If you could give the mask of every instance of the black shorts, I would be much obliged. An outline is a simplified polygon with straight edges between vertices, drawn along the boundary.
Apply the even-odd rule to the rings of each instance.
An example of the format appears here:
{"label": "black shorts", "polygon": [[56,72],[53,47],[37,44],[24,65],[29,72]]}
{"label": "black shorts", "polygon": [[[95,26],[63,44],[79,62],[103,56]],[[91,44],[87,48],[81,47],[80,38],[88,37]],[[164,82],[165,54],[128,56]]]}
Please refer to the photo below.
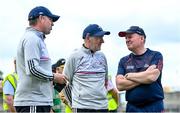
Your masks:
{"label": "black shorts", "polygon": [[26,112],[30,113],[43,112],[50,112],[51,108],[51,106],[15,106],[16,112],[19,113],[28,113]]}
{"label": "black shorts", "polygon": [[108,113],[108,109],[82,109],[76,108],[78,109],[74,108],[73,109],[73,113],[85,113],[83,112],[88,113],[100,113],[105,112],[103,113]]}

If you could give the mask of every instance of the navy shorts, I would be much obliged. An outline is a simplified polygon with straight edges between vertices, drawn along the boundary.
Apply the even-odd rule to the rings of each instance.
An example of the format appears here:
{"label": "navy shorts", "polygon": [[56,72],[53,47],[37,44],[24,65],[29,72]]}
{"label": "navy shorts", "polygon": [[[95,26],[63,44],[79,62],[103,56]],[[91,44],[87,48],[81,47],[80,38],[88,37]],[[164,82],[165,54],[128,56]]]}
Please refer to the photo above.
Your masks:
{"label": "navy shorts", "polygon": [[155,101],[144,105],[139,106],[129,103],[127,103],[126,110],[126,112],[163,112],[164,111],[164,107],[163,100],[157,100],[159,101]]}

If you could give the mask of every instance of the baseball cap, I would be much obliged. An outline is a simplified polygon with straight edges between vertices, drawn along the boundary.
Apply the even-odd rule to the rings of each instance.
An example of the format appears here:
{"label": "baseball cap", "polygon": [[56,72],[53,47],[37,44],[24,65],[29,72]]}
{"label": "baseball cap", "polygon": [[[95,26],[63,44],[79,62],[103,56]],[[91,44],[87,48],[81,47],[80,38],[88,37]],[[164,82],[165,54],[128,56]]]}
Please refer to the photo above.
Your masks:
{"label": "baseball cap", "polygon": [[124,31],[121,31],[118,33],[119,37],[124,37],[128,34],[136,33],[140,35],[143,35],[145,39],[146,37],[144,30],[138,26],[131,26],[128,30]]}
{"label": "baseball cap", "polygon": [[60,66],[65,64],[65,62],[66,62],[64,58],[62,58],[60,59],[56,62],[57,67],[58,66]]}
{"label": "baseball cap", "polygon": [[108,31],[103,31],[103,30],[99,25],[95,24],[91,24],[89,25],[84,29],[83,34],[83,39],[85,39],[88,32],[90,37],[91,36],[101,37],[105,35],[109,35],[111,33]]}
{"label": "baseball cap", "polygon": [[64,58],[60,58],[62,59],[59,59],[56,63],[52,65],[52,67],[53,73],[55,71],[57,67],[64,65],[66,61]]}
{"label": "baseball cap", "polygon": [[38,6],[34,8],[30,11],[30,12],[28,16],[28,20],[32,20],[36,18],[40,15],[42,15],[47,16],[53,20],[53,22],[57,21],[58,20],[60,16],[52,14],[49,9],[43,6]]}

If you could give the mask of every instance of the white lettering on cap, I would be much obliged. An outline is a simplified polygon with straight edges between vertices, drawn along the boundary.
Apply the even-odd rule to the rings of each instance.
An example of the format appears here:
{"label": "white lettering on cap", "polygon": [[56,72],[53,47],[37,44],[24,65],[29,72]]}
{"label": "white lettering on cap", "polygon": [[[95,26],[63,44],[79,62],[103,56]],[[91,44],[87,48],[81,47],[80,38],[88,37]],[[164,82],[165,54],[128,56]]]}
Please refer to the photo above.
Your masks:
{"label": "white lettering on cap", "polygon": [[137,33],[142,34],[140,31],[136,31]]}
{"label": "white lettering on cap", "polygon": [[40,15],[45,13],[43,13],[43,12],[39,12]]}

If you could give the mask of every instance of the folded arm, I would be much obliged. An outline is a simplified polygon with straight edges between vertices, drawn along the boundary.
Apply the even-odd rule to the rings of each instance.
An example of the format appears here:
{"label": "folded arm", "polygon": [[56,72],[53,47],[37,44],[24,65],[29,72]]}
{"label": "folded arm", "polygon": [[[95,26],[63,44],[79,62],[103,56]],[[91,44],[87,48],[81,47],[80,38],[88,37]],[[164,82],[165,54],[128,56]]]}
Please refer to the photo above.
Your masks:
{"label": "folded arm", "polygon": [[129,90],[139,85],[140,85],[140,83],[132,81],[127,79],[122,75],[117,75],[116,80],[116,85],[118,90],[121,91],[125,90]]}
{"label": "folded arm", "polygon": [[156,67],[156,65],[152,65],[150,66],[149,66],[147,70],[142,72],[136,72],[138,73],[134,72],[136,73],[131,72],[133,73],[127,73],[125,76],[126,79],[136,82],[142,84],[149,84],[156,81],[158,78],[160,74],[159,68],[158,70]]}

